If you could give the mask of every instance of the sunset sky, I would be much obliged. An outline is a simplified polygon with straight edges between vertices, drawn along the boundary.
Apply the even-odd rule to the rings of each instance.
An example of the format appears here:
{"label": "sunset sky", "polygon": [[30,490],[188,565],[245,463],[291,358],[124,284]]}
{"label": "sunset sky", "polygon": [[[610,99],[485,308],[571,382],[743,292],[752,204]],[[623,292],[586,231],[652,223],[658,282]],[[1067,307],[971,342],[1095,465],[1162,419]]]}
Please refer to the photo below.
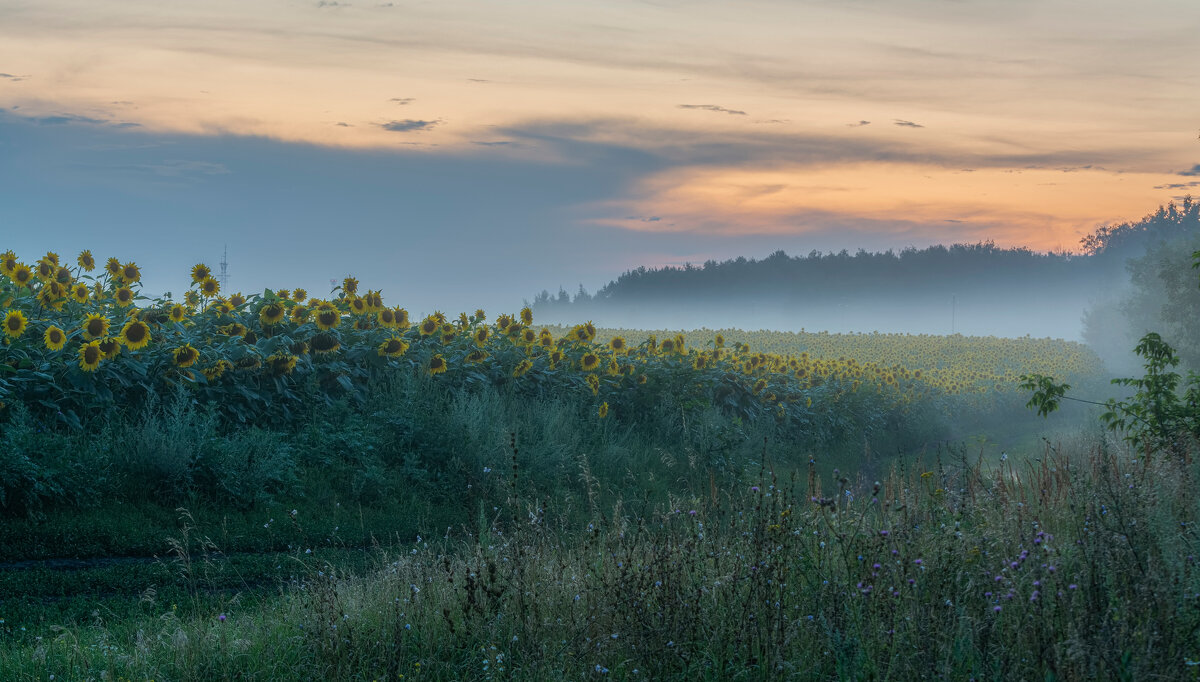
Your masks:
{"label": "sunset sky", "polygon": [[985,240],[1040,249],[1073,249],[1096,225],[1134,219],[1200,188],[1200,3],[1193,0],[856,0],[630,1],[199,1],[0,0],[0,243],[31,262],[47,250],[139,261],[149,291],[180,290],[193,262],[216,263],[227,243],[233,290],[304,286],[317,295],[348,273],[412,310],[512,307],[544,288],[595,288],[631,267],[848,248],[875,250]]}

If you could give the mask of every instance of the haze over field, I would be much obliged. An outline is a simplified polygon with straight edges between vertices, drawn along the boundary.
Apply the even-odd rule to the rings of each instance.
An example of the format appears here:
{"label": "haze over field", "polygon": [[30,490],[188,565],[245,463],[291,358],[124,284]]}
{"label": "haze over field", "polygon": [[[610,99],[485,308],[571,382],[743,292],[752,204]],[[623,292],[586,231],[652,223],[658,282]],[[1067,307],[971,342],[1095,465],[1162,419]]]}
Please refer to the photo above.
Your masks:
{"label": "haze over field", "polygon": [[[513,310],[539,290],[597,288],[630,268],[847,248],[875,250],[986,240],[1043,250],[1071,249],[1099,224],[1132,220],[1199,187],[1200,5],[1189,0],[1066,2],[819,1],[534,3],[326,2],[93,3],[73,0],[0,2],[0,220],[3,245],[32,260],[49,248],[70,255],[83,248],[142,264],[148,293],[182,289],[195,262],[215,264],[228,243],[231,290],[302,286],[319,296],[348,273],[410,310]],[[1031,324],[999,330],[1039,335],[1079,305],[1064,294],[1053,309],[1031,310]],[[950,291],[927,303],[930,319],[921,330],[950,327]],[[849,324],[864,331],[895,327],[883,302],[876,326]],[[960,332],[972,329],[970,300],[959,300]],[[834,307],[814,326],[835,326],[844,312]]]}

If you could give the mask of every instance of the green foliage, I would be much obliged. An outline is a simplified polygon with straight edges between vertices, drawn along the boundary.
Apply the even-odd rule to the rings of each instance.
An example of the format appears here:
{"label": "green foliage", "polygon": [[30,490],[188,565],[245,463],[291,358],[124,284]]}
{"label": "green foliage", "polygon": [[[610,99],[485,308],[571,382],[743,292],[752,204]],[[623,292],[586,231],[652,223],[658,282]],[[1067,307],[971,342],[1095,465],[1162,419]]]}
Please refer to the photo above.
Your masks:
{"label": "green foliage", "polygon": [[1039,416],[1046,416],[1058,409],[1061,401],[1065,396],[1066,391],[1071,388],[1069,384],[1055,382],[1053,377],[1034,373],[1036,374],[1021,375],[1019,386],[1023,390],[1033,392],[1030,400],[1026,403],[1026,407],[1037,410]]}

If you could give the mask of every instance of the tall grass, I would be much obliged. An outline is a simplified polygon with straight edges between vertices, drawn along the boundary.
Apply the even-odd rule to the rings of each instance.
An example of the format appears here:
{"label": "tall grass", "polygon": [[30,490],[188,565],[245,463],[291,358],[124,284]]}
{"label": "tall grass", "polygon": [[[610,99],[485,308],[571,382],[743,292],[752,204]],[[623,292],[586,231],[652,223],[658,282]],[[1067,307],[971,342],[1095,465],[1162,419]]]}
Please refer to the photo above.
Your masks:
{"label": "tall grass", "polygon": [[604,498],[595,467],[615,466],[596,452],[557,472],[582,486],[578,500],[543,495],[533,483],[549,455],[511,440],[497,475],[473,486],[473,521],[453,528],[431,528],[413,541],[380,548],[378,565],[366,574],[344,574],[318,552],[294,557],[301,570],[268,601],[242,605],[236,598],[180,611],[150,600],[145,617],[109,624],[102,620],[42,634],[19,634],[13,622],[0,626],[0,679],[60,679],[491,679],[1188,679],[1200,672],[1200,581],[1196,565],[1196,466],[1083,437],[1064,444],[1047,444],[1040,457],[991,465],[959,453],[895,468],[877,481],[842,472],[822,476],[815,466],[772,467],[770,449],[746,478],[705,484],[704,464],[664,451],[659,456],[689,473],[661,485],[665,493]]}

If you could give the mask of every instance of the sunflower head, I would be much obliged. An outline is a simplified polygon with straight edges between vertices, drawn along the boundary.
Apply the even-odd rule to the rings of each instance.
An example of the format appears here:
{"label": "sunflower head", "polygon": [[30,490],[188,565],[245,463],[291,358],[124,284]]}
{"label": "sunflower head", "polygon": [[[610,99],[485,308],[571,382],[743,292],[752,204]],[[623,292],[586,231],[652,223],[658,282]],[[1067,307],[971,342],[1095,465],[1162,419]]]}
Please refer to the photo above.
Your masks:
{"label": "sunflower head", "polygon": [[259,314],[260,322],[265,326],[275,325],[284,319],[287,311],[286,307],[278,301],[274,301],[266,304],[260,309]]}
{"label": "sunflower head", "polygon": [[396,328],[402,330],[406,330],[410,327],[409,314],[407,310],[403,308],[393,308],[396,320]]}
{"label": "sunflower head", "polygon": [[281,352],[277,352],[267,358],[267,365],[272,374],[276,376],[291,374],[295,368],[297,363],[297,358],[289,353]]}
{"label": "sunflower head", "polygon": [[351,276],[348,276],[343,280],[342,287],[343,292],[347,295],[353,295],[357,293],[359,283],[358,280]]}
{"label": "sunflower head", "polygon": [[199,359],[199,351],[189,344],[185,344],[172,350],[172,358],[174,363],[177,367],[184,368],[192,366]]}
{"label": "sunflower head", "polygon": [[395,328],[395,314],[393,310],[384,308],[377,313],[377,319],[380,325],[386,328]]}
{"label": "sunflower head", "polygon": [[607,402],[603,402],[599,407],[597,413],[599,418],[603,419],[607,417],[609,412],[609,406]]}
{"label": "sunflower head", "polygon": [[193,283],[201,283],[205,279],[212,275],[211,269],[206,265],[202,263],[195,264],[191,271],[191,276]]}
{"label": "sunflower head", "polygon": [[44,333],[43,337],[46,348],[52,351],[57,351],[62,349],[66,342],[66,335],[64,331],[56,326],[51,325]]}
{"label": "sunflower head", "polygon": [[467,363],[473,364],[476,363],[481,362],[489,357],[489,353],[481,349],[476,349],[467,355],[465,359]]}
{"label": "sunflower head", "polygon": [[115,357],[121,353],[121,345],[119,337],[111,337],[103,339],[96,340],[106,359],[110,359]]}
{"label": "sunflower head", "polygon": [[72,272],[67,267],[58,267],[55,272],[54,277],[54,281],[59,284],[65,286],[69,286],[73,280]]}
{"label": "sunflower head", "polygon": [[186,319],[188,312],[187,308],[183,305],[179,304],[175,304],[170,309],[169,314],[169,318],[172,322],[179,323]]}
{"label": "sunflower head", "polygon": [[205,297],[214,297],[220,292],[220,284],[214,277],[209,276],[201,280],[199,284],[200,293]]}
{"label": "sunflower head", "polygon": [[624,338],[618,336],[611,339],[608,344],[608,348],[613,352],[617,354],[624,353],[627,349],[627,345]]}
{"label": "sunflower head", "polygon": [[39,261],[36,267],[36,273],[37,278],[43,281],[51,281],[58,269],[56,265],[44,259]]}
{"label": "sunflower head", "polygon": [[297,341],[289,345],[289,351],[296,356],[302,356],[307,354],[309,350],[309,346],[307,342],[303,341]]}
{"label": "sunflower head", "polygon": [[533,365],[532,361],[527,358],[518,363],[514,369],[512,375],[514,378],[518,378],[524,375],[531,369]]}
{"label": "sunflower head", "polygon": [[315,322],[319,330],[326,331],[335,328],[340,324],[341,314],[337,309],[327,302],[322,302],[315,314]]}
{"label": "sunflower head", "polygon": [[119,287],[115,293],[115,301],[118,306],[123,307],[129,307],[133,302],[134,298],[134,294],[132,290],[126,287]]}
{"label": "sunflower head", "polygon": [[529,328],[522,329],[521,338],[522,342],[526,344],[532,344],[536,342],[538,338],[537,333],[533,330]]}
{"label": "sunflower head", "polygon": [[446,372],[447,367],[447,363],[441,354],[437,354],[430,358],[428,366],[428,372],[431,376]]}
{"label": "sunflower head", "polygon": [[94,270],[96,266],[95,260],[90,250],[84,250],[77,256],[77,263],[81,269],[87,272],[90,272]]}
{"label": "sunflower head", "polygon": [[93,372],[99,367],[100,363],[105,357],[105,353],[101,350],[99,341],[93,340],[81,346],[79,350],[79,367],[86,372]]}
{"label": "sunflower head", "polygon": [[10,278],[18,287],[28,287],[34,278],[33,272],[30,267],[24,264],[18,263],[13,269]]}
{"label": "sunflower head", "polygon": [[287,300],[291,297],[291,292],[287,289],[280,289],[274,292],[276,296],[280,299]]}
{"label": "sunflower head", "polygon": [[309,344],[312,351],[318,354],[326,354],[336,352],[340,347],[340,343],[335,335],[325,332],[321,332],[312,337]]}
{"label": "sunflower head", "polygon": [[89,286],[81,282],[74,285],[71,290],[71,297],[78,303],[87,303],[90,292]]}
{"label": "sunflower head", "polygon": [[495,323],[496,329],[501,332],[505,332],[510,325],[512,324],[513,320],[508,314],[502,314],[497,319]]}
{"label": "sunflower head", "polygon": [[424,319],[420,325],[419,329],[421,336],[429,336],[437,332],[440,327],[440,323],[432,315]]}
{"label": "sunflower head", "polygon": [[119,278],[126,284],[132,284],[140,281],[140,270],[134,262],[129,262],[121,266],[121,271]]}
{"label": "sunflower head", "polygon": [[564,353],[560,350],[556,349],[551,351],[549,355],[549,360],[552,365],[556,365],[561,362],[564,358]]}
{"label": "sunflower head", "polygon": [[369,311],[369,306],[364,298],[354,297],[348,300],[350,312],[354,314],[363,314]]}
{"label": "sunflower head", "polygon": [[600,381],[598,376],[594,374],[588,374],[585,380],[593,395],[597,395],[600,387]]}
{"label": "sunflower head", "polygon": [[200,302],[200,295],[196,291],[190,290],[185,293],[184,300],[185,304],[193,307],[197,306]]}
{"label": "sunflower head", "polygon": [[137,319],[131,319],[125,324],[120,333],[120,339],[122,344],[131,350],[137,350],[146,346],[151,342],[150,327],[144,322]]}
{"label": "sunflower head", "polygon": [[108,318],[99,314],[89,313],[83,324],[83,328],[85,335],[88,339],[96,339],[104,336],[108,333],[109,323]]}
{"label": "sunflower head", "polygon": [[474,331],[472,335],[472,339],[477,346],[481,347],[485,346],[490,335],[490,331],[489,328],[481,326]]}
{"label": "sunflower head", "polygon": [[237,360],[234,366],[239,370],[248,371],[259,369],[262,365],[262,358],[256,354],[249,354]]}
{"label": "sunflower head", "polygon": [[11,338],[16,338],[23,334],[27,325],[27,319],[22,311],[18,310],[8,310],[4,320],[4,333]]}
{"label": "sunflower head", "polygon": [[11,250],[7,250],[2,254],[0,254],[0,273],[1,273],[11,278],[12,273],[19,262],[15,253]]}
{"label": "sunflower head", "polygon": [[246,297],[241,293],[239,292],[229,296],[228,301],[232,307],[236,308],[242,305],[247,301]]}
{"label": "sunflower head", "polygon": [[581,368],[585,371],[589,372],[594,370],[600,365],[600,357],[595,353],[589,352],[584,354],[580,360]]}
{"label": "sunflower head", "polygon": [[532,311],[529,307],[523,307],[520,312],[520,319],[523,324],[527,326],[532,325],[533,320],[533,316]]}
{"label": "sunflower head", "polygon": [[717,349],[723,348],[725,344],[725,339],[723,335],[718,333],[714,338],[714,347]]}
{"label": "sunflower head", "polygon": [[661,343],[660,349],[664,353],[671,353],[675,351],[675,343],[674,339],[664,339]]}
{"label": "sunflower head", "polygon": [[47,261],[55,266],[59,266],[59,257],[57,253],[50,251],[48,251],[44,257],[43,260]]}
{"label": "sunflower head", "polygon": [[122,271],[122,265],[118,259],[111,257],[106,260],[105,270],[111,277],[118,277]]}
{"label": "sunflower head", "polygon": [[298,288],[293,291],[293,299],[297,301],[302,302],[307,298],[307,290],[300,288]]}
{"label": "sunflower head", "polygon": [[308,321],[310,314],[309,308],[303,305],[295,305],[290,312],[290,317],[293,323],[298,324],[303,324]]}
{"label": "sunflower head", "polygon": [[474,322],[484,322],[486,319],[486,312],[482,309],[476,309],[474,316]]}
{"label": "sunflower head", "polygon": [[385,357],[401,357],[408,349],[408,345],[403,339],[393,336],[384,341],[379,347],[378,354]]}

